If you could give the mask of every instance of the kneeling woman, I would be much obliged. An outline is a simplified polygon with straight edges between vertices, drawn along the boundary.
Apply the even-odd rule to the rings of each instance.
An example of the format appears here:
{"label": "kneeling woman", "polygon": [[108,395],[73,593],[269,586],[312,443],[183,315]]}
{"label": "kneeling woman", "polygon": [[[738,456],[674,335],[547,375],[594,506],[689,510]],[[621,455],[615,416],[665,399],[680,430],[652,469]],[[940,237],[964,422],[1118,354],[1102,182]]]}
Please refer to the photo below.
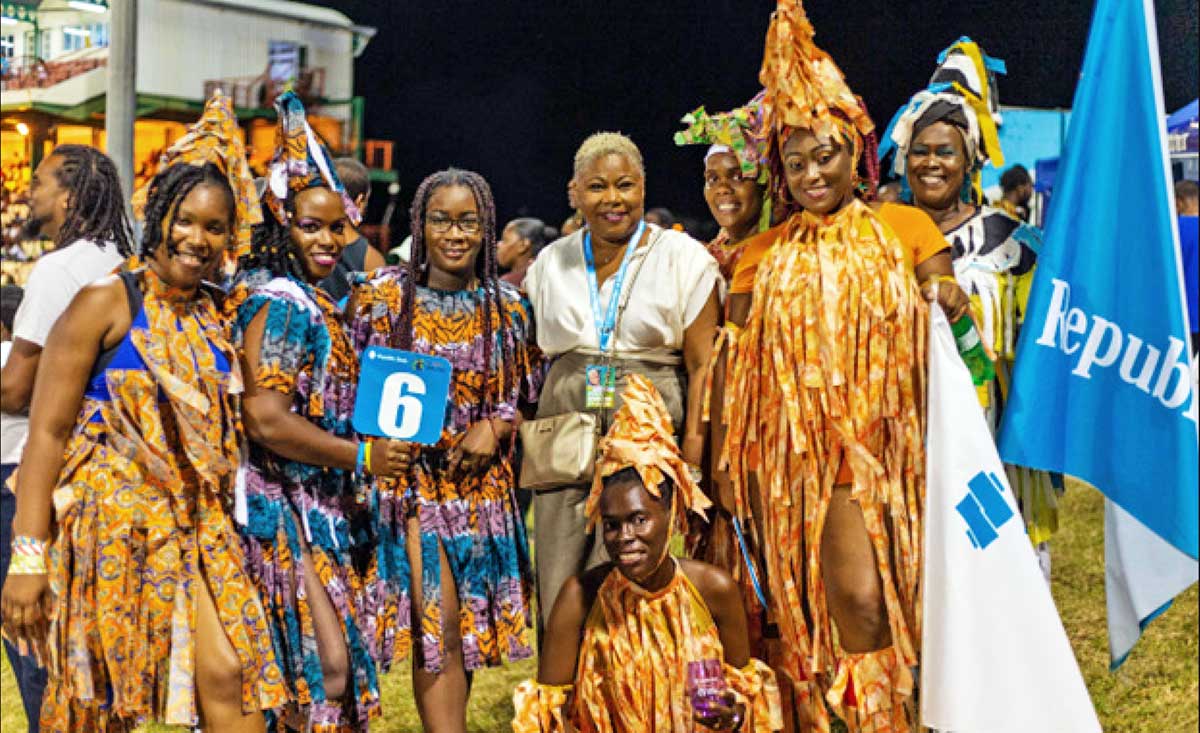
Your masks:
{"label": "kneeling woman", "polygon": [[[515,733],[545,733],[574,730],[584,733],[637,733],[649,731],[692,732],[698,724],[712,730],[765,732],[781,729],[774,675],[762,662],[749,657],[746,620],[737,583],[724,571],[705,563],[668,557],[672,523],[681,528],[688,510],[701,513],[711,505],[694,481],[674,439],[671,417],[662,398],[646,377],[631,374],[613,425],[603,443],[586,509],[590,524],[600,517],[604,546],[613,561],[567,581],[551,612],[537,682],[527,681],[515,691]],[[721,668],[726,691],[710,700],[693,692],[705,667],[713,681],[712,666]]]}
{"label": "kneeling woman", "polygon": [[290,720],[315,733],[365,729],[378,710],[378,683],[363,615],[363,583],[352,562],[352,523],[368,514],[353,475],[367,467],[384,476],[399,470],[402,446],[391,441],[359,443],[350,424],[359,366],[336,303],[316,284],[330,275],[341,253],[355,213],[322,147],[312,144],[300,102],[290,91],[277,101],[281,130],[266,201],[269,212],[255,232],[250,254],[243,258],[231,296],[247,379],[245,409],[250,448],[247,481],[248,521],[242,534],[253,575],[269,611],[276,650],[282,664],[293,707]]}
{"label": "kneeling woman", "polygon": [[413,450],[412,468],[397,482],[379,481],[378,556],[380,583],[372,593],[379,633],[379,660],[382,667],[406,656],[420,634],[413,660],[413,682],[418,710],[427,732],[464,731],[472,671],[529,657],[531,571],[524,527],[516,507],[510,442],[519,405],[535,400],[540,383],[540,358],[533,344],[531,308],[514,287],[498,279],[495,210],[489,185],[475,172],[450,169],[429,176],[416,191],[412,207],[412,256],[407,268],[382,268],[352,291],[350,307],[355,344],[360,351],[373,344],[445,357],[454,366],[445,425],[438,445]]}
{"label": "kneeling woman", "polygon": [[[175,148],[170,155],[182,157],[150,181],[142,253],[146,268],[103,279],[82,289],[51,332],[33,402],[30,433],[19,478],[14,561],[3,594],[5,632],[42,650],[48,632],[49,683],[41,714],[41,731],[90,733],[131,730],[150,721],[230,732],[263,730],[263,711],[283,705],[286,697],[262,605],[249,577],[230,511],[239,459],[238,366],[217,308],[201,280],[220,261],[238,224],[236,190],[245,191],[235,172],[205,162],[205,155]],[[216,123],[210,132],[221,146],[241,147]]]}

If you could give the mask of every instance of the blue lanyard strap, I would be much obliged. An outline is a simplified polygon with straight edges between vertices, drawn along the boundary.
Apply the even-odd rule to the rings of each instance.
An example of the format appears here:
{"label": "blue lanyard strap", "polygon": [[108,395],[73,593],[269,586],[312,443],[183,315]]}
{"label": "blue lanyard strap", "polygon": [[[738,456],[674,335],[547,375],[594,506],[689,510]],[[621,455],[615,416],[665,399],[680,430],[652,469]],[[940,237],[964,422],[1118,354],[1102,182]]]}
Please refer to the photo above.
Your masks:
{"label": "blue lanyard strap", "polygon": [[614,276],[613,287],[606,312],[602,313],[600,294],[590,233],[585,230],[583,237],[583,247],[587,271],[594,322],[598,337],[598,344],[601,352],[608,352],[612,340],[620,297],[629,264],[646,227],[645,221],[641,220],[628,243],[619,269]]}
{"label": "blue lanyard strap", "polygon": [[759,581],[758,576],[750,556],[740,524],[738,517],[732,517],[732,522],[738,543],[752,583],[755,594],[764,609],[768,608],[768,604],[764,593]]}

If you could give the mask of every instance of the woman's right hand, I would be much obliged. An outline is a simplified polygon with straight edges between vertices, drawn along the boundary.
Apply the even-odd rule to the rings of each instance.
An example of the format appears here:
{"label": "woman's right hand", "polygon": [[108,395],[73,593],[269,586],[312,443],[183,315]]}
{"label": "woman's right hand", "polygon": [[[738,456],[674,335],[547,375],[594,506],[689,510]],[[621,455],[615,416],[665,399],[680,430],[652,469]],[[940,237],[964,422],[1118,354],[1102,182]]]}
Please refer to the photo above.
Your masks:
{"label": "woman's right hand", "polygon": [[415,444],[391,439],[379,439],[374,441],[371,447],[371,473],[382,478],[394,478],[408,472],[417,451]]}
{"label": "woman's right hand", "polygon": [[25,575],[10,575],[6,579],[0,599],[0,611],[3,615],[4,634],[16,645],[19,653],[34,656],[43,667],[48,659],[46,652],[46,643],[49,621],[49,610],[51,598],[47,574]]}

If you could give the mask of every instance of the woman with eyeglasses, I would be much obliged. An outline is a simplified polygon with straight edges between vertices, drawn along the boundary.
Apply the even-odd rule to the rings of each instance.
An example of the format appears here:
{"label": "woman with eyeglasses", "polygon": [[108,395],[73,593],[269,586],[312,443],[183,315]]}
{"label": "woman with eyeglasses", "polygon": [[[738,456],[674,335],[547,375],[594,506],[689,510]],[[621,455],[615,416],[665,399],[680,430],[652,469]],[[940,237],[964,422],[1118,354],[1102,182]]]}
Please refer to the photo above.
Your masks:
{"label": "woman with eyeglasses", "polygon": [[411,210],[412,254],[407,266],[383,268],[359,279],[352,291],[349,311],[355,347],[382,346],[444,357],[453,367],[446,419],[440,441],[431,447],[408,445],[411,468],[395,480],[376,480],[376,576],[369,589],[379,664],[384,668],[412,654],[414,696],[426,731],[465,732],[466,710],[473,671],[531,657],[531,570],[524,526],[515,501],[515,482],[511,462],[513,432],[518,409],[536,399],[540,383],[540,357],[533,344],[532,311],[517,289],[499,278],[495,210],[489,184],[476,173],[450,168],[427,177],[416,192]]}
{"label": "woman with eyeglasses", "polygon": [[[619,394],[629,374],[638,373],[649,379],[665,400],[686,461],[698,472],[705,445],[702,402],[719,312],[717,263],[699,243],[682,233],[645,222],[645,175],[642,156],[634,142],[622,134],[603,132],[587,137],[576,153],[568,194],[581,211],[586,227],[551,244],[534,260],[524,283],[538,321],[538,345],[553,360],[538,407],[538,418],[588,410],[606,423],[620,404]],[[540,490],[534,498],[539,614],[544,624],[564,582],[607,559],[603,544],[588,528],[583,509],[591,478],[578,483]],[[587,374],[602,370],[602,387],[589,386]]]}

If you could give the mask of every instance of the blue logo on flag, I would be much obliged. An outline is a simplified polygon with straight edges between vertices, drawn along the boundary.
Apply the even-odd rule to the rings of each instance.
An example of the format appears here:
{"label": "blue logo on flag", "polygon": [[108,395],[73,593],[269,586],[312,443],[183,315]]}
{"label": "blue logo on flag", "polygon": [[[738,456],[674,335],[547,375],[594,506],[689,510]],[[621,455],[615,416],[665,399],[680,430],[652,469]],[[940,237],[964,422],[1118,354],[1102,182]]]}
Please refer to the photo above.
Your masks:
{"label": "blue logo on flag", "polygon": [[1004,486],[993,473],[980,471],[968,483],[968,493],[955,507],[967,524],[967,534],[973,546],[978,549],[986,549],[998,536],[998,529],[1011,519],[1015,514],[1003,496]]}
{"label": "blue logo on flag", "polygon": [[437,443],[441,436],[446,417],[452,366],[447,359],[371,345],[362,354],[360,375],[352,423],[358,433],[429,445]]}

